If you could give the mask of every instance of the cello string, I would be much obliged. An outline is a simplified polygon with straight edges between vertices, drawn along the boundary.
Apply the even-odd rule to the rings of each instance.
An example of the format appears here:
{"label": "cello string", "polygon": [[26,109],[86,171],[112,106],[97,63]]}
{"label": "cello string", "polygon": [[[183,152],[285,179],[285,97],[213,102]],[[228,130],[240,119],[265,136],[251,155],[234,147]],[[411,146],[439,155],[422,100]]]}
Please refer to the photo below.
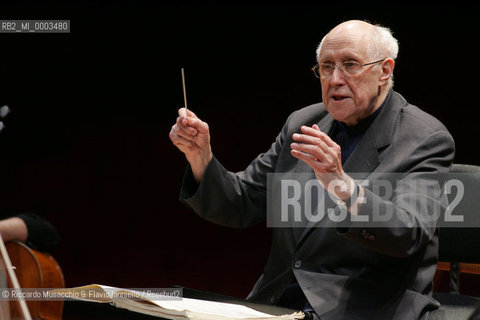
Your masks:
{"label": "cello string", "polygon": [[[0,234],[0,249],[1,255],[2,255],[5,262],[8,274],[12,282],[14,288],[19,291],[21,290],[18,280],[14,271],[14,267],[13,267],[9,256],[6,249],[3,239]],[[22,296],[18,298],[19,300],[20,307],[24,316],[25,320],[32,320],[31,316],[23,296]]]}

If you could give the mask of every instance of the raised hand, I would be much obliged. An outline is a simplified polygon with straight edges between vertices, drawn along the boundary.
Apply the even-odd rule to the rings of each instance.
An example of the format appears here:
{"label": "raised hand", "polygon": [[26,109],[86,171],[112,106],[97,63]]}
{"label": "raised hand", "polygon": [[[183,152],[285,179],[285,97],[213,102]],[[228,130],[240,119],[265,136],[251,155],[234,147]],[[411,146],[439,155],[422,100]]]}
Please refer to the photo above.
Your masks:
{"label": "raised hand", "polygon": [[321,131],[316,124],[311,127],[301,126],[301,133],[295,133],[292,138],[297,142],[291,144],[291,155],[301,160],[308,164],[314,171],[318,180],[326,190],[343,200],[349,198],[354,192],[354,180],[343,171],[341,160],[341,147],[333,141],[328,135]]}
{"label": "raised hand", "polygon": [[200,182],[203,176],[205,170],[212,158],[212,154],[210,142],[210,137],[208,124],[199,119],[193,112],[184,108],[180,108],[178,111],[178,115],[176,122],[172,127],[169,136],[172,142],[178,149],[184,153],[191,166],[195,178],[197,182]]}

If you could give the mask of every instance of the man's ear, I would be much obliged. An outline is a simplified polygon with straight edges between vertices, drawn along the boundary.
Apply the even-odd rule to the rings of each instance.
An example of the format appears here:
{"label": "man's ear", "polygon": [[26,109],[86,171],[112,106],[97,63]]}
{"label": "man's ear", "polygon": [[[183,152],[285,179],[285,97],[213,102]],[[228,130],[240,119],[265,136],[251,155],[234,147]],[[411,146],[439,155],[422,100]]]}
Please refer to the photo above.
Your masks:
{"label": "man's ear", "polygon": [[388,58],[384,61],[383,61],[381,65],[382,71],[379,81],[380,86],[383,86],[387,84],[389,80],[392,76],[395,64],[394,60],[390,58]]}

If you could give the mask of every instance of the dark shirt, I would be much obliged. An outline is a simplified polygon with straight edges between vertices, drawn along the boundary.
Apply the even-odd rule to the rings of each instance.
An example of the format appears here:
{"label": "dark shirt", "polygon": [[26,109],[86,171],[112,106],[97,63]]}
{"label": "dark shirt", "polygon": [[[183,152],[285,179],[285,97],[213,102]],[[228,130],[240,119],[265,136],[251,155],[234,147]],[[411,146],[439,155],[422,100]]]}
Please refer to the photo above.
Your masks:
{"label": "dark shirt", "polygon": [[342,165],[346,162],[348,158],[355,149],[363,136],[383,108],[391,93],[389,92],[385,100],[379,108],[374,112],[366,118],[362,120],[357,124],[353,126],[348,126],[342,122],[335,120],[330,136],[341,148],[341,155]]}

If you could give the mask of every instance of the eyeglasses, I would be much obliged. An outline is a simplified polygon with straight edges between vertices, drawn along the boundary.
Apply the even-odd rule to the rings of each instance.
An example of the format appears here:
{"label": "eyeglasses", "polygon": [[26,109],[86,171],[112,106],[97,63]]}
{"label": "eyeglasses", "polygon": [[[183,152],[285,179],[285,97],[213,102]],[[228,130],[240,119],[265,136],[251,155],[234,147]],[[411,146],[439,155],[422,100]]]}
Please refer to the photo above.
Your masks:
{"label": "eyeglasses", "polygon": [[332,63],[321,63],[314,66],[312,70],[317,78],[327,79],[331,78],[334,72],[335,68],[337,68],[341,71],[344,76],[349,77],[353,77],[358,75],[362,72],[362,67],[379,63],[385,60],[386,58],[372,62],[363,64],[353,60],[349,60],[344,62],[338,66]]}

